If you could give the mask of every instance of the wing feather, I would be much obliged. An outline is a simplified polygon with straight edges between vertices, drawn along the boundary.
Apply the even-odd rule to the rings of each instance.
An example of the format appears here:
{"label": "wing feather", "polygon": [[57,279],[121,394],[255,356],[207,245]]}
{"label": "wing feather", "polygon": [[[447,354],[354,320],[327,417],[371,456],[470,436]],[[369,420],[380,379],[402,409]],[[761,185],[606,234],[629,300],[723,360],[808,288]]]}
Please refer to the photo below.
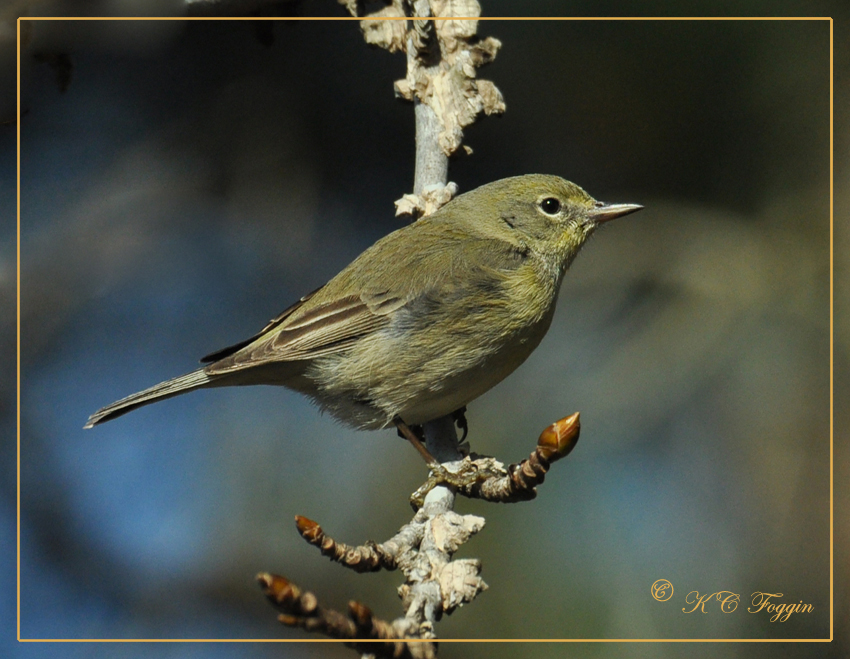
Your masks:
{"label": "wing feather", "polygon": [[[374,245],[326,285],[301,299],[267,324],[261,332],[247,340],[207,356],[203,361],[212,362],[203,370],[209,375],[220,375],[270,363],[300,361],[344,351],[359,338],[387,326],[395,313],[405,307],[411,309],[434,297],[435,290],[444,295],[447,288],[455,295],[483,294],[497,298],[504,292],[492,282],[521,265],[529,253],[524,244],[477,236],[462,228],[443,228],[437,233],[439,249],[402,249],[399,244],[410,231],[436,232],[435,220],[429,223],[427,218],[386,237]],[[352,281],[369,281],[370,285],[352,294]],[[485,265],[481,263],[481,253],[486,255]]]}
{"label": "wing feather", "polygon": [[358,338],[386,326],[390,319],[386,310],[397,307],[384,301],[382,308],[373,311],[374,306],[363,301],[362,296],[347,296],[317,305],[299,314],[298,307],[277,322],[269,323],[265,332],[241,344],[238,349],[206,367],[205,371],[210,375],[218,375],[273,362],[286,362],[310,359],[344,350]]}
{"label": "wing feather", "polygon": [[200,363],[210,363],[215,362],[232,355],[260,338],[271,330],[279,325],[299,309],[319,291],[323,288],[320,287],[300,298],[300,300],[290,306],[268,322],[258,333],[251,337],[242,341],[209,354],[200,359]]}

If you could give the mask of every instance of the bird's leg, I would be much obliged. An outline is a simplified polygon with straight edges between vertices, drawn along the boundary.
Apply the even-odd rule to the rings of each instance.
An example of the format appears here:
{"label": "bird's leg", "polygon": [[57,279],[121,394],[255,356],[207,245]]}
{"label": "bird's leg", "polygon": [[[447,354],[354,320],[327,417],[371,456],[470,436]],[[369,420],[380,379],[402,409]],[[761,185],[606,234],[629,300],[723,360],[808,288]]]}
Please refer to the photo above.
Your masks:
{"label": "bird's leg", "polygon": [[457,488],[466,487],[489,476],[485,473],[480,473],[477,467],[466,457],[461,463],[458,471],[450,471],[436,460],[427,449],[412,428],[405,423],[401,418],[397,417],[393,420],[400,435],[409,441],[425,460],[429,467],[431,473],[426,481],[411,497],[411,502],[415,509],[421,508],[428,492],[438,485],[445,485]]}
{"label": "bird's leg", "polygon": [[[421,439],[414,430],[403,421],[400,417],[396,417],[393,421],[396,425],[399,436],[408,440],[411,444],[419,453],[430,467],[439,466],[439,462],[434,458],[424,445]],[[417,429],[421,432],[421,426],[413,426]]]}

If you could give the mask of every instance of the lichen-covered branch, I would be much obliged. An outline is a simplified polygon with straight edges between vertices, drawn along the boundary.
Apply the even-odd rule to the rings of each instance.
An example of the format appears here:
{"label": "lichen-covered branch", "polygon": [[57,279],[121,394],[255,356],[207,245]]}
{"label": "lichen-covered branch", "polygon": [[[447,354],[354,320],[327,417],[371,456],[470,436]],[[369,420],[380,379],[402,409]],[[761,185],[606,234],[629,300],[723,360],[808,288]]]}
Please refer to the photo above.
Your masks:
{"label": "lichen-covered branch", "polygon": [[389,623],[374,617],[370,608],[354,600],[348,603],[348,615],[320,606],[317,597],[311,592],[305,591],[284,577],[268,573],[259,573],[256,579],[269,600],[280,610],[279,621],[286,626],[303,628],[308,631],[321,633],[331,638],[346,640],[346,645],[365,655],[398,659],[432,659],[437,655],[434,643],[408,643],[404,640],[411,637],[405,620]]}
{"label": "lichen-covered branch", "polygon": [[[403,526],[395,536],[383,543],[368,542],[359,546],[352,546],[335,540],[326,534],[319,524],[300,516],[295,517],[299,532],[306,541],[319,548],[322,554],[330,559],[358,572],[400,569],[408,579],[400,591],[406,609],[417,608],[417,592],[423,591],[423,583],[430,581],[439,583],[440,589],[437,601],[441,602],[440,606],[433,605],[433,614],[416,620],[421,625],[428,617],[433,622],[472,598],[487,586],[479,577],[480,564],[474,560],[450,562],[452,555],[473,535],[483,528],[485,519],[474,515],[460,515],[446,508],[443,497],[434,502],[429,502],[418,510],[411,522]],[[456,583],[462,577],[463,584]]]}
{"label": "lichen-covered branch", "polygon": [[[303,538],[331,560],[358,572],[400,569],[407,579],[399,589],[405,615],[389,623],[374,618],[368,608],[361,604],[350,603],[348,617],[331,609],[322,609],[313,593],[305,592],[284,578],[264,573],[257,576],[267,595],[284,612],[279,618],[282,623],[342,639],[435,639],[434,625],[442,616],[471,601],[488,587],[480,576],[481,564],[477,559],[453,559],[453,554],[485,525],[485,519],[474,515],[461,515],[453,511],[455,492],[452,488],[428,482],[420,488],[423,504],[410,522],[406,524],[390,539],[382,543],[369,541],[359,547],[342,543],[327,535],[317,522],[296,515],[296,525]],[[468,497],[504,503],[533,500],[552,463],[568,455],[576,445],[580,432],[579,414],[575,413],[549,426],[540,434],[535,448],[526,460],[508,467],[490,457],[468,456],[461,461],[478,470],[481,478],[456,492]],[[398,644],[384,644],[378,650],[370,647],[368,651],[380,656],[428,656],[426,648],[405,644],[407,655],[398,655]],[[363,646],[351,644],[361,651],[367,651]]]}
{"label": "lichen-covered branch", "polygon": [[[554,423],[544,430],[539,437],[537,445],[528,458],[505,469],[504,464],[492,457],[473,454],[453,463],[442,465],[455,472],[473,475],[468,482],[455,490],[463,496],[495,502],[507,503],[531,500],[536,497],[536,487],[543,482],[552,463],[568,455],[577,444],[580,432],[579,412]],[[412,494],[410,500],[416,510],[422,505],[426,496],[441,482],[439,476],[432,473],[423,485]]]}
{"label": "lichen-covered branch", "polygon": [[[469,602],[486,589],[478,559],[452,559],[456,551],[485,525],[482,517],[454,513],[455,494],[492,501],[509,502],[533,499],[552,463],[569,453],[579,437],[578,413],[552,425],[541,434],[536,447],[526,460],[508,467],[490,457],[462,456],[454,424],[466,421],[461,411],[423,424],[426,451],[441,465],[411,499],[417,511],[412,520],[387,542],[353,546],[332,539],[315,521],[296,516],[297,531],[331,560],[358,572],[399,568],[406,578],[399,590],[405,615],[389,623],[376,619],[365,605],[350,603],[348,616],[319,606],[314,595],[305,593],[283,578],[265,574],[258,578],[272,601],[282,610],[281,622],[350,641],[353,646],[380,656],[433,657],[436,652],[436,644],[402,642],[398,639],[434,640],[434,625],[446,614]],[[396,95],[413,102],[416,125],[416,162],[413,191],[396,202],[397,213],[420,217],[434,212],[456,194],[457,186],[447,181],[449,157],[462,146],[463,130],[482,114],[502,113],[506,107],[494,84],[476,78],[477,68],[493,60],[501,44],[495,38],[480,39],[477,35],[478,20],[452,20],[461,17],[478,18],[481,8],[476,0],[389,0],[383,8],[362,19],[361,28],[367,43],[407,54],[407,75],[395,83]],[[356,0],[338,0],[354,15],[359,17],[364,4]],[[367,649],[362,639],[374,640]]]}
{"label": "lichen-covered branch", "polygon": [[[396,535],[382,543],[370,541],[362,545],[352,546],[335,540],[325,533],[319,524],[302,516],[296,516],[296,524],[299,532],[306,541],[319,548],[323,555],[357,572],[402,569],[408,581],[400,590],[406,609],[420,610],[415,619],[420,626],[431,618],[436,619],[475,597],[487,585],[479,578],[480,562],[468,559],[452,561],[451,557],[458,548],[483,527],[485,519],[472,515],[459,515],[448,508],[448,499],[439,495],[419,509],[412,521],[402,527]],[[579,414],[575,413],[547,427],[539,436],[537,445],[528,458],[505,469],[503,464],[491,457],[469,456],[462,461],[479,471],[481,478],[457,491],[464,496],[505,503],[531,500],[537,496],[536,487],[542,483],[552,463],[568,455],[576,445],[580,434]],[[434,483],[425,483],[423,496],[434,488]],[[430,592],[433,583],[439,584],[439,594]],[[440,602],[439,606],[426,603],[429,598]],[[433,610],[426,614],[429,605]]]}
{"label": "lichen-covered branch", "polygon": [[[477,31],[481,7],[477,0],[390,0],[385,7],[364,17],[360,24],[366,43],[395,52],[405,52],[407,57],[406,77],[395,82],[395,95],[414,103],[416,122],[416,165],[413,194],[406,194],[396,202],[397,215],[407,214],[417,217],[430,214],[449,201],[457,192],[457,186],[448,182],[448,158],[463,146],[471,154],[471,149],[463,144],[463,129],[476,121],[480,115],[500,114],[505,111],[503,96],[491,81],[477,79],[477,69],[493,60],[502,44],[495,38],[478,38]],[[361,17],[362,3],[352,0],[338,0],[354,16]]]}
{"label": "lichen-covered branch", "polygon": [[488,476],[460,489],[459,493],[470,498],[477,498],[493,502],[508,503],[531,500],[537,497],[537,486],[543,483],[546,474],[553,463],[569,454],[578,442],[580,431],[579,413],[578,412],[551,425],[541,433],[536,447],[529,457],[518,464],[512,464],[507,469],[499,462],[493,458],[472,456],[465,458]]}
{"label": "lichen-covered branch", "polygon": [[[442,126],[438,139],[439,145],[445,155],[450,156],[462,146],[464,128],[475,122],[480,114],[499,114],[505,112],[505,104],[501,94],[492,82],[476,78],[478,68],[494,59],[501,45],[497,39],[490,37],[482,39],[477,36],[478,20],[451,20],[452,18],[480,16],[481,8],[477,0],[415,0],[413,4],[415,20],[407,43],[408,65],[406,78],[395,83],[396,94],[408,100],[418,100],[433,110]],[[431,46],[435,38],[438,50]],[[428,21],[428,16],[438,17]]]}
{"label": "lichen-covered branch", "polygon": [[368,572],[377,571],[382,569],[393,570],[398,566],[397,559],[401,546],[409,546],[420,540],[415,536],[403,544],[391,540],[379,545],[371,541],[359,546],[352,546],[335,540],[326,534],[319,524],[303,516],[296,516],[296,526],[302,537],[309,543],[319,548],[322,554],[332,560],[357,572]]}

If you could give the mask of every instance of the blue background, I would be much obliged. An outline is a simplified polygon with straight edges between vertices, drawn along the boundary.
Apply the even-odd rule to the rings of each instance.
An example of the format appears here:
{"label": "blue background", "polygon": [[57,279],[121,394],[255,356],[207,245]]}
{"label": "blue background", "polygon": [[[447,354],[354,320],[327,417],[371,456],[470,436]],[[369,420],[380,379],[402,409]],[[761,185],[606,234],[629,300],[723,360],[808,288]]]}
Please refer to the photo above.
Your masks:
{"label": "blue background", "polygon": [[[252,578],[259,571],[282,572],[338,610],[357,598],[387,620],[400,615],[397,573],[356,575],[330,564],[296,535],[292,516],[304,514],[347,543],[386,539],[411,517],[407,497],[426,475],[420,460],[392,431],[361,433],[342,428],[293,392],[263,387],[206,391],[163,402],[87,432],[81,429],[88,414],[108,402],[195,367],[197,357],[252,334],[293,300],[327,280],[377,238],[398,227],[391,204],[412,186],[412,108],[392,99],[392,81],[404,75],[404,57],[367,48],[353,23],[32,23],[22,60],[21,191],[21,636],[34,638],[310,638],[279,626]],[[572,456],[554,467],[535,502],[508,506],[460,500],[458,510],[486,516],[488,526],[460,552],[482,560],[490,590],[437,626],[442,638],[821,638],[829,635],[829,29],[827,22],[483,22],[478,33],[504,41],[497,62],[479,72],[503,91],[508,113],[466,131],[475,154],[452,163],[449,175],[464,191],[500,177],[536,171],[564,175],[602,200],[644,203],[646,211],[607,226],[590,242],[568,273],[552,330],[526,365],[468,409],[472,448],[512,463],[526,457],[544,426],[576,410],[582,411],[583,435]],[[844,645],[443,645],[440,656],[776,656],[840,656]],[[21,656],[352,656],[343,646],[257,644],[13,645]],[[755,590],[784,593],[784,601],[813,603],[815,612],[779,624],[745,610]],[[743,601],[735,613],[682,614],[690,590],[739,592]],[[14,457],[7,442],[3,516],[10,532],[15,522]],[[844,385],[849,332],[839,316],[834,354],[839,387]],[[846,632],[846,569],[838,559],[836,581],[837,625]],[[65,92],[43,54],[67,54],[74,68]],[[3,578],[8,638],[12,636],[15,576],[11,560]],[[650,599],[650,584],[668,578],[677,590],[667,604]],[[7,384],[1,420],[13,435],[15,406]],[[4,250],[4,291],[12,291],[12,242]],[[742,15],[775,14],[766,2],[735,6]],[[837,201],[846,198],[846,169],[836,166]],[[513,12],[510,3],[485,3],[486,16]],[[295,11],[341,15],[331,2]],[[599,6],[579,3],[570,13],[599,15]],[[0,136],[5,154],[14,152],[13,129]],[[12,204],[14,179],[3,177],[2,196]],[[836,515],[836,537],[846,539],[846,516]],[[796,10],[834,14],[823,2]],[[836,254],[847,248],[846,235],[836,229]],[[8,556],[14,555],[14,533],[3,534]],[[708,2],[686,13],[716,15]],[[37,9],[59,16],[61,3]]]}

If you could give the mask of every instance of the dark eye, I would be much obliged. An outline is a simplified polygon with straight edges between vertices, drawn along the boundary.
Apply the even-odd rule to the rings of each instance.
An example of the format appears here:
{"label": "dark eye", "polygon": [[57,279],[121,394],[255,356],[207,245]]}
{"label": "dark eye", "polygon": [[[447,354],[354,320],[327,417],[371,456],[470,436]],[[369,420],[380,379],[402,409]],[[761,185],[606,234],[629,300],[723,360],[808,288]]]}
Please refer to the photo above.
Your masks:
{"label": "dark eye", "polygon": [[561,203],[558,199],[553,197],[543,199],[540,203],[540,208],[546,213],[550,215],[554,215],[558,213],[561,207]]}

